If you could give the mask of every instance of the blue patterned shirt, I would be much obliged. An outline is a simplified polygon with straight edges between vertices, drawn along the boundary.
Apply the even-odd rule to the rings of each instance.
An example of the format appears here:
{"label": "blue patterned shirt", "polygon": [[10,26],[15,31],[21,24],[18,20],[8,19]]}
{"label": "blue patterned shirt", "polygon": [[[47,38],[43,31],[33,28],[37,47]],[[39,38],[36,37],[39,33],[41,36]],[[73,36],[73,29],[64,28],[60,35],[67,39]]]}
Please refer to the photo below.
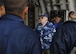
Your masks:
{"label": "blue patterned shirt", "polygon": [[51,45],[52,39],[52,38],[54,35],[54,34],[56,31],[54,26],[53,23],[49,22],[51,23],[47,22],[45,26],[42,26],[42,24],[38,24],[37,29],[36,27],[36,32],[39,34],[42,47],[42,49],[49,49]]}

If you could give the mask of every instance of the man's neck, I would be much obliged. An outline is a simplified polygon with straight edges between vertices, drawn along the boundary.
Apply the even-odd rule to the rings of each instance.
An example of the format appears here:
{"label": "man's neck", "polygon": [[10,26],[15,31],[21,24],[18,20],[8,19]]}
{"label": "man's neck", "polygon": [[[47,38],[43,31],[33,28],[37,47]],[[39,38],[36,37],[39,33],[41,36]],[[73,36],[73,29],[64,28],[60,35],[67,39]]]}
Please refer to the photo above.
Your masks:
{"label": "man's neck", "polygon": [[42,22],[42,26],[45,26],[48,21],[47,21],[43,23]]}
{"label": "man's neck", "polygon": [[75,19],[71,19],[71,20],[76,22],[76,17]]}
{"label": "man's neck", "polygon": [[24,17],[23,13],[21,14],[19,14],[15,12],[7,12],[7,14],[13,14],[19,16],[23,19],[24,19]]}
{"label": "man's neck", "polygon": [[72,21],[76,22],[76,18],[71,18],[70,21]]}

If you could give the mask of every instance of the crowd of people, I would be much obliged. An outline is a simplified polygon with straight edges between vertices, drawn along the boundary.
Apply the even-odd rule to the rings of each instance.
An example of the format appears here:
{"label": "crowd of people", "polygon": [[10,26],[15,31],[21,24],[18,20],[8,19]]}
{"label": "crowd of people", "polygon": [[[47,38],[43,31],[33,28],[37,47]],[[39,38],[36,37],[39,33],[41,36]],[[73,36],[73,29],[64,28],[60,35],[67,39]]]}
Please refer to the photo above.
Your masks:
{"label": "crowd of people", "polygon": [[28,0],[0,0],[0,54],[70,54],[71,50],[76,46],[76,32],[75,34],[76,30],[76,13],[74,11],[70,11],[68,14],[68,16],[70,19],[69,21],[63,22],[62,21],[62,17],[60,15],[56,14],[53,19],[52,18],[50,23],[48,20],[48,15],[45,13],[41,15],[39,15],[39,21],[40,21],[38,25],[36,26],[35,30],[33,30],[27,26],[25,25],[23,21],[26,15],[29,14],[28,11]]}

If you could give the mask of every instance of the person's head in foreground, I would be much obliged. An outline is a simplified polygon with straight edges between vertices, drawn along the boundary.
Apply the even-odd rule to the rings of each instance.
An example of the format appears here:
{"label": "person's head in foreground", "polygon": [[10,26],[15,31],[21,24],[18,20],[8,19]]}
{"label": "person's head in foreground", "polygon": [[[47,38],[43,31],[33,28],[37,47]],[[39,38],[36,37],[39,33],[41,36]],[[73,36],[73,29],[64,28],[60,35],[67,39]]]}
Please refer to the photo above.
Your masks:
{"label": "person's head in foreground", "polygon": [[28,5],[27,7],[28,3],[28,0],[5,0],[5,4],[6,14],[14,14],[19,16],[23,18],[25,17],[28,12]]}

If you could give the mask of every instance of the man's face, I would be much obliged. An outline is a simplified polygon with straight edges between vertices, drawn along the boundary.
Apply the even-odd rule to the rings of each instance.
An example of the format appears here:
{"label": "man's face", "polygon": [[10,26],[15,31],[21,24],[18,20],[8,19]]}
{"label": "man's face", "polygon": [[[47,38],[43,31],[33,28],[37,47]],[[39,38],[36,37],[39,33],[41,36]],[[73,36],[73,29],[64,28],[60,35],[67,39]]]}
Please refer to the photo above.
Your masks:
{"label": "man's face", "polygon": [[76,18],[76,14],[74,13],[70,15],[70,18]]}
{"label": "man's face", "polygon": [[47,20],[48,22],[48,18],[44,16],[41,16],[40,19],[40,21],[42,24],[46,22]]}
{"label": "man's face", "polygon": [[60,17],[56,17],[55,19],[55,23],[59,23],[61,20],[61,18]]}

